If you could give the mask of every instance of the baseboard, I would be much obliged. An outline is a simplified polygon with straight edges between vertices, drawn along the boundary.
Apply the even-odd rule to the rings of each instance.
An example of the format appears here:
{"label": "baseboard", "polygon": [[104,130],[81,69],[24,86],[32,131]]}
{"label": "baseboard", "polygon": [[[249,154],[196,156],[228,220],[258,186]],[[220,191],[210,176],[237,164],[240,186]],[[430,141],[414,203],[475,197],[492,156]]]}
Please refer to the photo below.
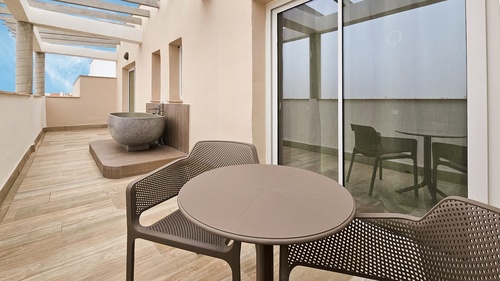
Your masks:
{"label": "baseboard", "polygon": [[86,125],[80,125],[64,126],[60,126],[46,127],[43,129],[46,133],[47,132],[66,131],[75,130],[94,129],[101,128],[106,128],[109,126],[106,124],[90,124]]}

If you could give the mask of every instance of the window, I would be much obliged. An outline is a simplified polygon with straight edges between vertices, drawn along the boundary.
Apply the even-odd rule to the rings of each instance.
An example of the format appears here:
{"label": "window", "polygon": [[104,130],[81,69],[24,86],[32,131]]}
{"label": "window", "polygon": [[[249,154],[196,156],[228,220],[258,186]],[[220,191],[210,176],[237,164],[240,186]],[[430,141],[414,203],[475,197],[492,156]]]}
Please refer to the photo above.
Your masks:
{"label": "window", "polygon": [[[272,57],[276,59],[272,70],[275,74],[272,110],[276,119],[273,161],[280,164],[296,166],[312,170],[343,182],[364,210],[419,214],[429,209],[444,195],[457,195],[468,196],[468,176],[462,171],[441,164],[433,172],[432,159],[432,143],[443,143],[446,151],[458,146],[467,148],[468,106],[466,20],[466,0],[420,1],[418,5],[404,1],[353,1],[343,6],[341,35],[338,29],[338,4],[333,1],[314,0],[310,1],[294,1],[272,10],[275,25]],[[414,140],[416,144],[418,194],[416,198],[413,188],[403,189],[414,185],[414,168],[412,158],[382,161],[382,181],[377,168],[372,195],[369,194],[374,167],[374,157],[356,155],[349,182],[345,181],[355,145],[355,138],[350,124],[366,125],[373,128],[380,136]],[[452,160],[463,164],[463,158]]]}

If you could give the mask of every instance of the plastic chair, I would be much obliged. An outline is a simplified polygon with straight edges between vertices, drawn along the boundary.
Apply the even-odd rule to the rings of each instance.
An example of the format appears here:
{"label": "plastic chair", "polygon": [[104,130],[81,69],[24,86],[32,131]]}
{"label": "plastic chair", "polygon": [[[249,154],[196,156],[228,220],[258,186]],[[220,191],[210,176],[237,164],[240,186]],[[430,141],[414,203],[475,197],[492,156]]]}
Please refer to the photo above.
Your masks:
{"label": "plastic chair", "polygon": [[451,281],[470,280],[500,280],[500,209],[469,199],[455,196],[445,198],[421,218],[405,215],[382,213],[384,214],[357,214],[352,222],[340,232],[323,239],[307,243],[280,246],[280,281],[289,280],[291,270],[297,265],[379,280],[447,280]]}
{"label": "plastic chair", "polygon": [[444,165],[451,168],[461,172],[467,175],[467,147],[459,145],[445,143],[435,142],[432,143],[433,165],[433,184],[437,187],[437,167],[440,165]]}
{"label": "plastic chair", "polygon": [[201,141],[196,144],[188,156],[170,163],[130,183],[126,190],[127,224],[127,280],[133,280],[134,276],[135,240],[139,238],[225,260],[231,267],[233,280],[240,280],[240,256],[241,242],[233,241],[202,229],[187,220],[178,210],[149,226],[142,226],[139,221],[141,214],[148,209],[176,196],[184,184],[196,176],[206,171],[221,167],[243,164],[255,164],[259,163],[257,152],[253,145],[244,143],[223,141]]}
{"label": "plastic chair", "polygon": [[[351,128],[354,132],[355,136],[355,145],[352,154],[347,177],[345,182],[349,182],[352,168],[356,154],[360,154],[369,157],[375,158],[371,181],[370,185],[369,194],[371,196],[373,192],[374,184],[378,166],[380,170],[379,177],[382,181],[382,160],[403,159],[412,159],[413,165],[414,185],[418,186],[417,157],[417,140],[408,138],[390,137],[382,137],[373,127],[362,125],[351,124]],[[415,188],[415,196],[418,196],[418,190]]]}

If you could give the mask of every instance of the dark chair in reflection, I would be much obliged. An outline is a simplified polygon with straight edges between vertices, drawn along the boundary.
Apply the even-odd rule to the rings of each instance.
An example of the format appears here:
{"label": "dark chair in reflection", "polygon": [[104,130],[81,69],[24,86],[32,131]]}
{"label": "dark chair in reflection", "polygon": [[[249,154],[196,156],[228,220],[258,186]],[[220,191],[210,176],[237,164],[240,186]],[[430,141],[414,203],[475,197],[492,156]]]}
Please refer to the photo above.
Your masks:
{"label": "dark chair in reflection", "polygon": [[[437,142],[432,143],[433,165],[433,183],[437,190],[437,175],[438,171],[437,169],[439,165],[443,165],[466,174],[467,174],[467,147],[459,145]],[[441,194],[446,197],[445,193]]]}
{"label": "dark chair in reflection", "polygon": [[[354,132],[355,136],[355,145],[352,154],[347,177],[345,182],[349,182],[352,168],[356,154],[360,154],[369,157],[375,158],[373,168],[372,176],[370,185],[369,194],[371,196],[373,191],[374,183],[378,166],[380,170],[378,178],[382,179],[382,160],[403,159],[412,159],[413,165],[414,185],[418,186],[417,157],[417,140],[408,138],[390,137],[381,136],[373,127],[362,125],[351,124],[351,128]],[[418,196],[418,190],[415,188],[415,196]]]}

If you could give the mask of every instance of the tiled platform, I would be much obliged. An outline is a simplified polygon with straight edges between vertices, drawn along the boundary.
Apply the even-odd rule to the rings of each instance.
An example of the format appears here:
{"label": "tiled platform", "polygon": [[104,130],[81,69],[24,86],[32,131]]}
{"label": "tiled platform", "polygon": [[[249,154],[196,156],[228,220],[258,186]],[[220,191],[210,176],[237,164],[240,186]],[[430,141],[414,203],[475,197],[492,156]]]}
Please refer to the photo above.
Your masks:
{"label": "tiled platform", "polygon": [[116,142],[112,139],[107,140],[100,140],[94,141],[89,144],[89,150],[95,162],[101,173],[105,178],[118,179],[147,173],[163,165],[182,157],[186,157],[186,153],[180,151],[168,146],[156,146],[148,150],[131,152],[126,151]]}

